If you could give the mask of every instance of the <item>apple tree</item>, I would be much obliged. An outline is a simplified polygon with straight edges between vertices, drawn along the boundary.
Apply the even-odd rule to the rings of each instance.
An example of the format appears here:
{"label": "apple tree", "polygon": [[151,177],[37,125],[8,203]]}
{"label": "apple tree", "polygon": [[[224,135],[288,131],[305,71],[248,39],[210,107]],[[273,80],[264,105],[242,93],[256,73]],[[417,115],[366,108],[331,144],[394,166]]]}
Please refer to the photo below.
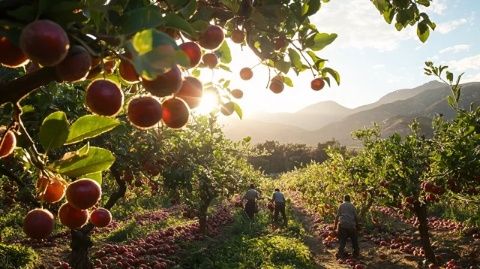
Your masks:
{"label": "apple tree", "polygon": [[165,156],[169,165],[162,170],[163,184],[164,189],[174,201],[180,201],[188,205],[198,217],[201,231],[206,232],[207,215],[209,207],[215,200],[220,201],[233,196],[249,184],[260,180],[261,174],[255,171],[247,161],[249,146],[247,141],[233,142],[227,139],[221,130],[212,120],[202,117],[181,132],[164,133],[165,145]]}
{"label": "apple tree", "polygon": [[[115,178],[120,177],[117,167],[132,167],[118,162],[112,150],[116,147],[95,146],[93,141],[103,134],[128,123],[141,130],[154,129],[160,124],[173,129],[183,128],[190,119],[190,110],[198,106],[205,85],[216,92],[224,114],[242,114],[239,106],[231,100],[242,93],[228,89],[228,81],[203,83],[197,77],[201,69],[222,69],[228,71],[231,56],[226,36],[236,43],[247,46],[273,74],[268,82],[270,90],[279,94],[286,85],[293,86],[288,74],[291,70],[296,74],[308,70],[313,73],[312,89],[320,90],[333,79],[340,84],[339,73],[326,65],[327,61],[317,54],[336,39],[337,34],[323,33],[309,20],[328,1],[312,0],[295,1],[251,0],[197,1],[193,0],[139,1],[117,0],[106,1],[92,0],[44,0],[34,1],[2,0],[0,4],[0,60],[2,67],[0,85],[0,105],[11,105],[5,125],[1,130],[0,158],[17,155],[36,171],[34,192],[40,204],[60,202],[65,194],[67,202],[61,206],[58,216],[61,222],[75,233],[88,222],[88,210],[94,210],[101,198],[102,173],[110,169]],[[417,25],[417,34],[423,42],[434,27],[426,14],[420,12],[418,6],[429,6],[431,0],[374,0],[373,3],[389,23],[394,21],[398,30],[410,25]],[[37,92],[44,92],[54,100],[56,96],[65,94],[69,88],[82,89],[84,93],[70,100],[75,105],[72,111],[63,111],[61,106],[41,119],[38,130],[30,126],[26,120],[28,113],[38,116],[28,97]],[[25,217],[25,231],[30,237],[40,239],[49,235],[53,229],[54,215],[44,208],[36,208]],[[81,258],[70,260],[73,268],[92,268],[88,258],[88,248],[81,247]],[[209,182],[211,170],[196,171],[195,177]],[[41,107],[50,105],[48,99],[33,105]],[[251,77],[251,70],[240,75],[245,79]],[[14,152],[16,146],[22,149]],[[32,229],[41,225],[42,229]]]}

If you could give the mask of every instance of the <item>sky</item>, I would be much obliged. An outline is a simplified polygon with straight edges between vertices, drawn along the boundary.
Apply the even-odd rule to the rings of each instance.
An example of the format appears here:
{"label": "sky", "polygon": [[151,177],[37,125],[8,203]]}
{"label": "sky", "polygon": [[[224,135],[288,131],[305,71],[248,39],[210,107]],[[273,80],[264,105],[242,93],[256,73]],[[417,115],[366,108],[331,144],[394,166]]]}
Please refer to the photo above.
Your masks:
{"label": "sky", "polygon": [[244,90],[244,98],[239,101],[245,115],[250,118],[259,112],[295,112],[309,105],[324,101],[332,100],[344,106],[351,108],[374,102],[388,93],[400,89],[415,87],[434,79],[423,74],[424,61],[429,61],[450,66],[452,71],[458,73],[465,72],[464,82],[480,80],[480,0],[433,0],[433,5],[425,10],[437,25],[436,31],[431,32],[428,42],[422,43],[416,36],[416,28],[411,27],[399,32],[393,26],[386,23],[369,0],[334,0],[322,5],[321,10],[311,18],[321,32],[338,34],[336,41],[326,48],[319,52],[319,56],[329,60],[328,65],[341,73],[341,86],[332,85],[317,93],[310,89],[310,82],[313,78],[311,72],[304,72],[298,77],[292,72],[288,74],[293,80],[294,88],[286,87],[283,93],[276,95],[266,88],[269,73],[265,67],[259,66],[254,67],[254,78],[248,81],[240,81],[238,73],[242,67],[253,67],[259,60],[246,48],[241,49],[239,45],[230,43],[233,59],[231,65],[232,73],[224,76],[232,80],[232,87]]}

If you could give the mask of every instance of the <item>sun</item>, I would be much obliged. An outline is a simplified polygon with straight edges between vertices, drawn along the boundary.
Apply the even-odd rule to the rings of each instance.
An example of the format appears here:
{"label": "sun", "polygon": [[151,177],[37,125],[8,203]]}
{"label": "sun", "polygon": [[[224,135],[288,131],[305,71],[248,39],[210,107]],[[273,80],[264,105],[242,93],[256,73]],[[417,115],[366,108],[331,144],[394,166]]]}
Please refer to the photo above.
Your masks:
{"label": "sun", "polygon": [[195,110],[198,114],[205,115],[210,113],[216,109],[218,108],[219,104],[218,99],[218,95],[217,97],[216,93],[209,91],[205,91],[203,95],[199,105]]}

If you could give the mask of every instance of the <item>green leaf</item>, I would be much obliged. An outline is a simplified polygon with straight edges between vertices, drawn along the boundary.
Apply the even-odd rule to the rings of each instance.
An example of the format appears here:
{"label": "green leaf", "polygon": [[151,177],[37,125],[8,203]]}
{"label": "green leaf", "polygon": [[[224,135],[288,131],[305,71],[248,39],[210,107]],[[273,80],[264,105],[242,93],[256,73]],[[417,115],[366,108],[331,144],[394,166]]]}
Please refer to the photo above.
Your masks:
{"label": "green leaf", "polygon": [[338,35],[334,33],[332,34],[322,33],[318,33],[308,39],[306,45],[311,49],[315,51],[321,50],[333,42],[338,36]]}
{"label": "green leaf", "polygon": [[314,63],[315,68],[318,70],[322,69],[324,67],[325,63],[327,60],[320,58],[314,53],[316,52],[311,51],[307,51],[307,53],[310,57]]}
{"label": "green leaf", "polygon": [[218,67],[226,71],[231,72],[232,72],[229,66],[224,64],[220,64]]}
{"label": "green leaf", "polygon": [[231,52],[227,42],[225,40],[216,52],[217,55],[222,63],[227,64],[231,63],[232,59]]}
{"label": "green leaf", "polygon": [[417,3],[426,7],[429,7],[430,5],[430,0],[416,0]]}
{"label": "green leaf", "polygon": [[35,107],[31,105],[26,105],[22,106],[22,112],[23,114],[30,113],[35,111]]}
{"label": "green leaf", "polygon": [[236,114],[237,114],[240,119],[244,118],[243,117],[243,112],[241,108],[237,103],[233,102],[232,102],[234,106],[234,110]]}
{"label": "green leaf", "polygon": [[284,84],[290,87],[293,87],[294,86],[292,81],[291,78],[287,77],[288,76],[283,76],[283,80]]}
{"label": "green leaf", "polygon": [[195,0],[189,0],[187,4],[180,10],[180,12],[184,18],[189,18],[194,14],[197,7],[197,1]]}
{"label": "green leaf", "polygon": [[[138,54],[133,59],[134,65],[137,72],[146,78],[153,79],[157,76],[166,72],[170,69],[173,64],[182,63],[182,61],[186,61],[186,55],[180,50],[175,42],[171,37],[164,33],[155,29],[148,29],[136,34],[133,39],[128,45],[133,55]],[[168,48],[172,46],[173,50]]]}
{"label": "green leaf", "polygon": [[304,12],[303,16],[310,16],[318,12],[321,6],[321,4],[320,0],[311,0],[307,2],[309,3],[307,4],[305,4],[307,8],[305,14]]}
{"label": "green leaf", "polygon": [[132,34],[148,28],[154,28],[160,26],[163,22],[162,14],[162,10],[158,7],[153,5],[149,5],[136,9],[130,10],[123,15],[121,19],[122,23],[120,27],[121,33],[126,34]]}
{"label": "green leaf", "polygon": [[428,25],[423,21],[419,23],[418,22],[417,29],[417,35],[419,38],[423,43],[427,41],[428,38],[430,33]]}
{"label": "green leaf", "polygon": [[386,0],[374,0],[372,1],[375,6],[381,14],[384,14],[388,7],[389,7],[389,2],[388,4]]}
{"label": "green leaf", "polygon": [[69,124],[66,115],[63,111],[57,111],[47,116],[42,123],[40,130],[39,137],[40,143],[46,151],[57,148],[61,147],[65,142],[68,136],[69,129]]}
{"label": "green leaf", "polygon": [[452,73],[449,71],[447,71],[446,74],[447,80],[450,80],[448,81],[453,82],[453,73]]}
{"label": "green leaf", "polygon": [[94,147],[90,147],[87,154],[79,154],[84,147],[76,152],[69,152],[64,155],[61,159],[50,164],[49,168],[60,174],[65,175],[71,177],[79,177],[88,174],[103,171],[109,168],[114,163],[115,159],[114,155],[108,150],[102,148]]}
{"label": "green leaf", "polygon": [[92,138],[111,130],[120,124],[119,120],[114,118],[101,116],[97,115],[85,115],[76,120],[71,126],[67,140],[65,144],[73,144],[84,140],[85,139]]}
{"label": "green leaf", "polygon": [[133,46],[137,53],[141,55],[146,53],[152,50],[153,48],[153,32],[150,28],[150,30],[146,30],[136,33],[132,40],[132,42]]}
{"label": "green leaf", "polygon": [[186,33],[191,36],[195,36],[196,35],[195,30],[186,20],[176,14],[170,13],[163,18],[163,26],[167,27],[174,28],[181,30],[181,31]]}
{"label": "green leaf", "polygon": [[300,54],[295,50],[291,48],[288,49],[289,55],[289,59],[290,57],[291,62],[295,68],[295,70],[297,73],[297,75],[299,71],[303,71],[304,69],[304,67],[300,57]]}
{"label": "green leaf", "polygon": [[340,86],[340,75],[336,70],[327,67],[323,68],[323,74],[327,73],[333,78],[334,78],[338,86],[339,84]]}
{"label": "green leaf", "polygon": [[80,176],[79,178],[88,178],[98,182],[101,186],[103,180],[102,173],[103,172],[94,172],[96,173],[91,173]]}
{"label": "green leaf", "polygon": [[201,70],[197,68],[198,69],[195,69],[191,72],[192,76],[197,77],[199,77],[201,74]]}
{"label": "green leaf", "polygon": [[278,70],[285,74],[288,73],[291,67],[291,63],[283,60],[279,60],[274,62],[274,67]]}
{"label": "green leaf", "polygon": [[388,10],[383,13],[384,20],[389,24],[391,24],[395,15],[395,10],[393,8],[389,8]]}

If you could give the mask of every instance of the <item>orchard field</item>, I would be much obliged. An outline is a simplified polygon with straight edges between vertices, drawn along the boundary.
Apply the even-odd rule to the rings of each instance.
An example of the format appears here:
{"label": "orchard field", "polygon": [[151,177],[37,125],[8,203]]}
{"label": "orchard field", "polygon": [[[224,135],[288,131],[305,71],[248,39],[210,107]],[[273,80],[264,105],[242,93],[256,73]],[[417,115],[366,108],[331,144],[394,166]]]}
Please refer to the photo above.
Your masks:
{"label": "orchard field", "polygon": [[[459,106],[462,90],[461,75],[455,75],[444,66],[426,62],[425,74],[443,82],[452,89],[447,101],[456,116],[450,121],[439,115],[433,120],[434,136],[429,138],[420,135],[417,121],[411,122],[411,133],[403,137],[397,134],[382,139],[378,126],[357,131],[352,135],[363,143],[363,148],[352,150],[330,141],[313,153],[313,162],[302,168],[275,165],[265,150],[270,144],[253,146],[248,137],[240,141],[233,141],[225,137],[218,123],[218,117],[235,115],[242,118],[243,112],[238,102],[250,90],[231,87],[232,78],[247,81],[258,74],[255,67],[262,66],[269,72],[265,90],[279,95],[288,87],[294,87],[292,78],[302,73],[311,73],[310,89],[317,92],[334,83],[341,84],[340,75],[320,53],[336,40],[337,34],[323,32],[310,20],[329,0],[223,0],[219,1],[195,0],[138,1],[124,0],[0,0],[0,268],[157,268],[469,268],[480,268],[480,108],[473,106],[467,108]],[[433,0],[372,0],[369,4],[394,30],[415,31],[420,42],[425,42],[437,26],[426,13]],[[335,254],[338,244],[333,226],[337,206],[345,193],[350,194],[359,213],[361,258],[336,259]],[[268,201],[275,187],[280,187],[287,197],[288,225],[282,226],[274,222]],[[241,197],[252,182],[262,194],[258,214],[252,222],[244,213]],[[233,45],[252,52],[259,61],[255,66],[242,66],[238,74],[231,72],[232,57],[243,57],[230,52]],[[290,171],[272,177],[255,168],[252,159],[274,171],[288,167]],[[206,113],[199,112],[207,97],[213,102]]]}

